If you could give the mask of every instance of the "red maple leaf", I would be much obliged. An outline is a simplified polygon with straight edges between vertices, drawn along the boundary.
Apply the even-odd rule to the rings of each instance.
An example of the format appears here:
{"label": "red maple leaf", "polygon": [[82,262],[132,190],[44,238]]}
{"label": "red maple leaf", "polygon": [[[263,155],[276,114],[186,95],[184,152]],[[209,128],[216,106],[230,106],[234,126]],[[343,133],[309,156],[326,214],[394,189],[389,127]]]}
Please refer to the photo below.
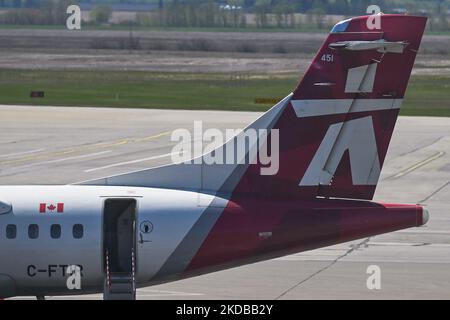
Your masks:
{"label": "red maple leaf", "polygon": [[53,204],[50,205],[46,208],[51,211],[54,211],[56,208],[57,207],[53,205]]}

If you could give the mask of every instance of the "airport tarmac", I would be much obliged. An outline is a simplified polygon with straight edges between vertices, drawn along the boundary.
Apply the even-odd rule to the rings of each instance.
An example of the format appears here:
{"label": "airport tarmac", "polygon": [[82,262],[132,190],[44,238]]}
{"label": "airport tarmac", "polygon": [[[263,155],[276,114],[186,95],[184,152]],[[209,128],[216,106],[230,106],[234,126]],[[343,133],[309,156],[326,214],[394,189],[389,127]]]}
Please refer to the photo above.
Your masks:
{"label": "airport tarmac", "polygon": [[[376,200],[383,202],[425,204],[432,217],[426,226],[402,231],[228,270],[185,280],[138,290],[138,299],[431,299],[450,299],[450,118],[400,117],[376,193]],[[243,127],[258,117],[259,113],[210,111],[183,111],[93,108],[6,106],[0,106],[0,184],[67,184],[160,165],[169,162],[171,150],[175,142],[169,140],[172,130],[180,128],[192,129],[195,120],[203,120],[205,128],[233,129]],[[381,290],[369,290],[366,285],[368,266],[377,265],[381,270]],[[101,295],[64,297],[64,299],[101,299]],[[48,297],[53,300],[62,297]]]}

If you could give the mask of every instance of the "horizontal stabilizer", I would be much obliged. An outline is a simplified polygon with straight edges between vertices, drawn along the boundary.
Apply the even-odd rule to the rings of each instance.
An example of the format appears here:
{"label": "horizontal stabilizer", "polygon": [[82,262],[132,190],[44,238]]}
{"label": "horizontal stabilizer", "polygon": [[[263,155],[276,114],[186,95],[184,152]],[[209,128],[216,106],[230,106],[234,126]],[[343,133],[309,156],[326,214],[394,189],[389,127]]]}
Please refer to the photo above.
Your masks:
{"label": "horizontal stabilizer", "polygon": [[408,42],[402,41],[393,42],[389,42],[385,40],[378,40],[374,41],[344,41],[332,43],[329,46],[330,49],[339,50],[357,51],[361,51],[376,50],[381,53],[399,53],[399,54],[403,53],[405,49],[409,44]]}

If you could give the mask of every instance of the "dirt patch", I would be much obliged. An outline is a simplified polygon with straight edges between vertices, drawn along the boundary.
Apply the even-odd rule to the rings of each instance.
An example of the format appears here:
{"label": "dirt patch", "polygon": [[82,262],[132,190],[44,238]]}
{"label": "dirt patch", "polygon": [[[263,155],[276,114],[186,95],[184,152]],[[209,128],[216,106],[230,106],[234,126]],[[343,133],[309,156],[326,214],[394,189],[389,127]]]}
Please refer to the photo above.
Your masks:
{"label": "dirt patch", "polygon": [[[182,72],[267,73],[303,73],[306,69],[325,38],[326,34],[279,32],[270,33],[200,32],[153,31],[143,31],[133,32],[132,37],[128,31],[88,31],[74,32],[63,30],[0,30],[0,68],[36,69],[127,70],[166,72]],[[450,75],[450,36],[425,36],[414,74]]]}
{"label": "dirt patch", "polygon": [[188,32],[166,31],[136,31],[131,33],[127,31],[116,31],[108,30],[104,31],[84,30],[76,32],[65,30],[45,30],[15,29],[13,30],[0,30],[0,48],[11,49],[114,49],[128,49],[174,51],[250,52],[273,53],[308,53],[316,50],[324,40],[326,34],[310,33],[279,32],[267,33],[248,32],[243,33],[233,32]]}
{"label": "dirt patch", "polygon": [[311,55],[305,54],[295,55],[275,54],[233,53],[176,52],[166,51],[146,51],[132,52],[116,50],[80,50],[76,52],[64,50],[44,50],[37,52],[16,50],[0,52],[0,68],[36,69],[71,69],[90,70],[94,69],[103,70],[125,70],[165,72],[193,72],[256,73],[294,73],[305,70],[312,59]]}

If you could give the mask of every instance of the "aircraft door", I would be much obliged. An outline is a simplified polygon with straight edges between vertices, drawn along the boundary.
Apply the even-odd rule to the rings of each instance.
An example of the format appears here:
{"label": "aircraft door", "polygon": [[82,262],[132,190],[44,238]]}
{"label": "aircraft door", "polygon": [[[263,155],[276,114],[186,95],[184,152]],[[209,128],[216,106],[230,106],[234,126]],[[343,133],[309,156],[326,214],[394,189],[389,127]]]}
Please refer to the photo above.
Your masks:
{"label": "aircraft door", "polygon": [[137,204],[136,199],[106,199],[104,207],[103,240],[103,253],[105,264],[104,268],[113,274],[130,274],[134,271],[133,266],[135,265],[136,229],[136,208]]}

